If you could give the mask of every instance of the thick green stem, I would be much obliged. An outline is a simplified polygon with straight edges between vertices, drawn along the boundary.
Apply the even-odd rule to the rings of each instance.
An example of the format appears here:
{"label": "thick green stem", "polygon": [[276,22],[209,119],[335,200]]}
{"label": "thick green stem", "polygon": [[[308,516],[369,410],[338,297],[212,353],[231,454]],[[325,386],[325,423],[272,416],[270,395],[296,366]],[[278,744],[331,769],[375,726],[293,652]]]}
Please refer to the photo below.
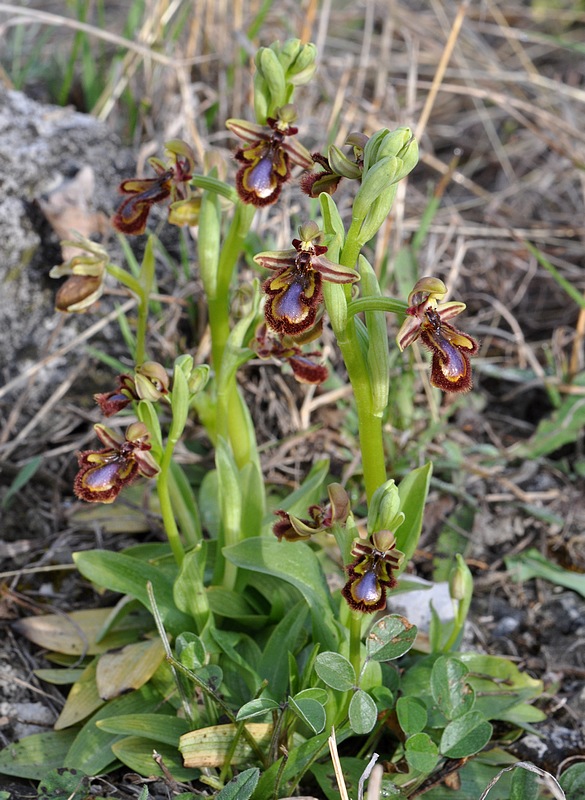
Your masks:
{"label": "thick green stem", "polygon": [[174,446],[174,442],[168,441],[164,452],[160,471],[157,480],[157,490],[163,523],[170,546],[176,561],[179,566],[182,564],[185,554],[176,522],[170,496],[169,483],[170,467]]}
{"label": "thick green stem", "polygon": [[222,247],[218,267],[216,290],[214,297],[208,297],[209,309],[209,318],[212,341],[212,354],[215,371],[219,372],[224,351],[230,331],[230,287],[234,271],[255,213],[255,206],[238,202],[225,241]]}
{"label": "thick green stem", "polygon": [[136,336],[136,342],[135,361],[138,366],[145,361],[146,353],[146,337],[148,318],[148,295],[140,297],[138,307],[138,314]]}
{"label": "thick green stem", "polygon": [[[341,326],[336,326],[335,314],[330,314],[338,345],[342,354],[354,393],[358,418],[358,429],[366,494],[369,503],[374,492],[386,479],[385,457],[382,434],[382,418],[374,413],[370,378],[365,357],[358,339],[355,318],[346,316]],[[356,249],[345,246],[340,262],[346,266],[353,266],[354,260],[351,264],[344,262],[345,254],[349,252],[348,260],[353,258]],[[350,290],[347,286],[346,298],[348,302]],[[325,295],[329,294],[329,287],[324,287]]]}
{"label": "thick green stem", "polygon": [[349,659],[358,677],[361,673],[361,630],[363,615],[361,612],[351,611],[350,616],[349,631],[350,635],[349,652]]}
{"label": "thick green stem", "polygon": [[[223,244],[219,261],[215,296],[208,299],[210,328],[212,341],[212,357],[216,375],[220,374],[223,357],[230,332],[230,287],[235,267],[254,216],[255,206],[238,203],[226,238]],[[241,467],[252,459],[256,442],[250,441],[246,433],[249,429],[245,416],[246,412],[234,374],[226,386],[222,387],[223,398],[218,402],[217,415],[217,430],[226,435],[231,443],[236,463]]]}

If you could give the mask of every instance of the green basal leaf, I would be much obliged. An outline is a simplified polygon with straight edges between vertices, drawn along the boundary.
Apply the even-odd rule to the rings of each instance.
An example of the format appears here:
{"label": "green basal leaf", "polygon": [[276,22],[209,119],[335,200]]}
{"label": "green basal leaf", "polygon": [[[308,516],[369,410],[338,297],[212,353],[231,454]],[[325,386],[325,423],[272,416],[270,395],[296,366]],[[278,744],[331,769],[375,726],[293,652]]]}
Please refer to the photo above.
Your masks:
{"label": "green basal leaf", "polygon": [[340,654],[335,652],[325,652],[319,654],[315,661],[315,671],[319,678],[328,686],[338,691],[345,692],[349,691],[356,686],[357,679],[355,671],[349,660]]}
{"label": "green basal leaf", "polygon": [[423,702],[415,697],[407,696],[399,697],[396,703],[396,710],[399,724],[403,731],[408,735],[415,734],[421,732],[427,724],[428,717],[426,708]]}
{"label": "green basal leaf", "polygon": [[258,783],[260,773],[257,768],[250,768],[242,772],[235,778],[230,781],[216,796],[215,800],[248,800],[252,795]]}
{"label": "green basal leaf", "polygon": [[473,755],[483,749],[490,741],[493,730],[492,726],[479,711],[471,711],[450,722],[444,729],[439,746],[440,753],[450,758],[463,758]]}
{"label": "green basal leaf", "polygon": [[190,729],[189,723],[184,719],[179,718],[172,713],[172,709],[168,708],[168,713],[146,713],[127,714],[106,718],[96,722],[98,729],[114,734],[128,736],[135,735],[171,746],[178,747],[179,738]]}
{"label": "green basal leaf", "polygon": [[[527,442],[513,446],[509,451],[511,456],[515,459],[536,459],[549,454],[559,449],[565,445],[576,441],[582,433],[585,422],[585,397],[576,394],[566,396],[561,405],[547,417],[541,420],[535,432]],[[575,383],[582,386],[585,381],[585,375],[580,375]]]}
{"label": "green basal leaf", "polygon": [[273,576],[289,582],[302,593],[311,611],[315,641],[320,641],[325,648],[334,649],[338,647],[339,636],[332,608],[329,590],[317,556],[309,546],[302,542],[279,542],[274,538],[257,537],[244,540],[234,545],[224,548],[224,554],[227,560],[239,567]]}
{"label": "green basal leaf", "polygon": [[119,737],[98,728],[96,723],[100,720],[127,714],[136,714],[153,712],[159,708],[163,702],[163,697],[148,684],[140,689],[110,702],[97,711],[85,724],[77,734],[66,755],[64,762],[64,766],[73,766],[82,770],[89,775],[95,775],[103,772],[112,766],[115,760],[112,750],[112,746]]}
{"label": "green basal leaf", "polygon": [[137,598],[150,611],[150,604],[146,587],[148,581],[152,584],[158,607],[166,627],[172,633],[177,633],[190,628],[194,624],[191,617],[177,609],[173,596],[173,581],[158,568],[127,555],[102,550],[73,553],[73,560],[83,576],[100,586],[125,594],[129,594]]}
{"label": "green basal leaf", "polygon": [[248,601],[244,595],[239,592],[225,589],[219,586],[209,586],[207,589],[207,597],[211,611],[217,616],[235,620],[250,629],[255,629],[262,630],[266,628],[269,619],[268,615],[259,613]]}
{"label": "green basal leaf", "polygon": [[289,696],[288,700],[290,709],[316,734],[321,733],[325,727],[326,719],[326,714],[324,706],[316,700],[309,697],[302,698],[298,695],[294,698]]}
{"label": "green basal leaf", "polygon": [[474,690],[476,697],[474,709],[483,713],[486,719],[496,719],[505,718],[509,711],[528,701],[535,699],[542,695],[543,689],[542,681],[532,678],[529,674],[520,671],[516,665],[507,658],[470,653],[460,653],[457,658],[468,667],[470,674],[467,680]]}
{"label": "green basal leaf", "polygon": [[366,651],[369,659],[380,662],[393,660],[400,657],[410,650],[414,643],[417,633],[417,627],[408,622],[405,618],[399,615],[388,615],[379,620],[372,628],[366,640]]}
{"label": "green basal leaf", "polygon": [[149,618],[147,610],[134,598],[124,595],[117,602],[104,622],[96,638],[97,643],[102,641],[112,632],[130,622],[134,622],[138,632],[143,633],[145,625],[149,623]]}
{"label": "green basal leaf", "polygon": [[100,696],[97,685],[96,678],[98,659],[96,658],[91,661],[71,688],[64,705],[54,726],[55,730],[60,730],[76,724],[85,719],[104,704],[104,700]]}
{"label": "green basal leaf", "polygon": [[430,774],[437,764],[439,759],[438,747],[426,733],[420,732],[409,737],[405,743],[405,754],[407,762],[412,769],[425,774]]}
{"label": "green basal leaf", "polygon": [[185,554],[176,580],[173,589],[173,598],[177,609],[189,616],[193,620],[198,619],[200,614],[205,618],[210,616],[207,610],[207,600],[203,589],[197,587],[202,587],[202,579],[206,557],[206,543],[202,542],[192,550]]}
{"label": "green basal leaf", "polygon": [[505,557],[505,563],[514,581],[521,582],[537,577],[572,590],[585,597],[585,575],[569,571],[549,561],[535,548],[531,548],[515,556]]}
{"label": "green basal leaf", "polygon": [[83,674],[84,668],[58,669],[45,668],[47,669],[35,669],[34,674],[40,679],[48,683],[56,685],[69,685],[74,683],[80,679]]}
{"label": "green basal leaf", "polygon": [[64,768],[67,754],[76,736],[76,731],[68,730],[52,731],[28,736],[15,743],[11,743],[0,751],[0,774],[8,775],[33,780],[42,780],[49,770]]}
{"label": "green basal leaf", "polygon": [[445,656],[441,656],[434,663],[431,675],[431,689],[434,699],[442,713],[450,720],[455,719],[470,711],[473,707],[475,699],[475,693],[467,681],[468,669],[463,662],[455,658]]}
{"label": "green basal leaf", "polygon": [[411,471],[403,478],[398,487],[401,511],[405,514],[405,520],[396,532],[396,538],[397,548],[405,554],[404,565],[408,564],[417,546],[422,528],[423,515],[432,472],[432,463],[430,463]]}
{"label": "green basal leaf", "polygon": [[236,718],[237,722],[244,720],[252,719],[258,717],[263,717],[268,713],[280,708],[279,703],[267,697],[261,697],[244,704],[237,713]]}
{"label": "green basal leaf", "polygon": [[497,718],[502,721],[508,722],[518,727],[537,734],[537,729],[533,728],[533,724],[545,721],[547,717],[546,713],[535,706],[523,702],[504,711],[499,712]]}
{"label": "green basal leaf", "polygon": [[200,774],[200,770],[192,768],[183,767],[181,757],[176,746],[171,746],[161,743],[157,743],[156,748],[153,748],[153,740],[137,736],[130,736],[115,741],[111,747],[112,751],[116,758],[133,771],[146,777],[157,776],[163,778],[167,777],[165,773],[155,760],[153,750],[161,757],[165,767],[176,781],[185,781],[196,780]]}
{"label": "green basal leaf", "polygon": [[371,696],[360,688],[353,695],[350,702],[348,714],[350,726],[355,733],[359,735],[364,735],[370,732],[375,726],[377,719],[377,708],[375,703]]}
{"label": "green basal leaf", "polygon": [[37,800],[55,800],[59,798],[67,798],[67,800],[82,800],[88,796],[89,783],[88,776],[76,769],[54,769],[44,776],[43,780],[39,784],[37,791]]}
{"label": "green basal leaf", "polygon": [[307,604],[302,601],[293,606],[275,628],[268,639],[258,666],[258,675],[269,682],[265,693],[271,697],[280,701],[285,695],[288,683],[289,671],[288,656],[297,652],[300,639],[309,610]]}

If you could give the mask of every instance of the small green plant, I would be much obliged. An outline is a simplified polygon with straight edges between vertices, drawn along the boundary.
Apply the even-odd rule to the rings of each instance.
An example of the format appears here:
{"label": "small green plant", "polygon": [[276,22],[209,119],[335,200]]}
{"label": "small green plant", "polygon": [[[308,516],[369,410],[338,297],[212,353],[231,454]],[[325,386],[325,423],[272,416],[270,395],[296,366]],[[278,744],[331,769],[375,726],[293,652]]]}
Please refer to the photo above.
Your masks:
{"label": "small green plant", "polygon": [[[74,491],[84,501],[110,504],[139,477],[153,480],[166,543],[138,545],[119,553],[97,550],[74,554],[78,571],[96,586],[122,595],[112,607],[21,621],[20,631],[49,650],[58,667],[38,672],[43,679],[73,686],[53,732],[32,736],[0,752],[0,770],[34,779],[62,766],[91,777],[121,764],[144,776],[157,775],[168,781],[191,781],[195,790],[214,790],[218,798],[266,800],[290,795],[300,784],[317,785],[326,798],[339,797],[326,751],[334,730],[346,783],[355,798],[375,751],[385,764],[381,796],[405,798],[428,792],[446,776],[460,769],[461,787],[450,790],[453,799],[476,797],[507,757],[498,746],[543,717],[531,704],[543,687],[505,659],[458,652],[472,592],[472,577],[462,557],[455,558],[449,577],[454,619],[434,618],[429,642],[423,645],[414,624],[385,608],[419,541],[432,464],[408,470],[397,483],[387,473],[382,423],[389,418],[390,358],[386,313],[397,314],[402,322],[396,341],[400,352],[419,339],[432,354],[430,384],[449,392],[468,392],[477,343],[451,323],[466,307],[459,301],[442,302],[447,287],[436,277],[422,277],[412,285],[408,300],[384,297],[376,273],[363,253],[389,214],[399,182],[417,165],[417,145],[408,128],[349,136],[350,155],[335,146],[313,156],[299,143],[293,92],[315,73],[315,46],[291,40],[260,49],[255,60],[255,121],[228,120],[228,129],[241,139],[235,188],[220,178],[220,168],[211,156],[199,175],[191,148],[182,141],[168,141],[163,159],[150,159],[155,177],[125,179],[120,187],[125,197],[113,221],[117,230],[133,236],[146,232],[152,205],[167,202],[171,224],[197,226],[197,268],[207,304],[212,363],[196,365],[190,355],[180,355],[170,369],[149,359],[148,334],[157,240],[150,234],[139,272],[111,264],[105,249],[88,241],[72,242],[78,252],[52,274],[68,277],[56,296],[61,311],[84,311],[101,295],[106,275],[113,276],[135,296],[139,314],[131,340],[135,370],[119,375],[113,391],[95,396],[105,416],[122,420],[130,411],[134,416],[128,428],[95,425],[102,448],[81,452]],[[238,371],[254,357],[277,359],[303,383],[321,384],[329,374],[315,347],[325,323],[331,326],[353,390],[361,459],[361,484],[352,501],[348,489],[330,478],[327,458],[318,458],[300,488],[284,499],[264,481],[253,420],[237,381]],[[253,261],[262,274],[235,313],[231,302],[256,209],[276,203],[294,164],[305,170],[301,188],[319,200],[319,220],[302,221],[289,249],[254,251]],[[173,455],[192,414],[197,414],[214,448],[215,467],[195,486]],[[342,179],[358,184],[346,223],[332,197]],[[329,588],[334,575],[340,588]]]}

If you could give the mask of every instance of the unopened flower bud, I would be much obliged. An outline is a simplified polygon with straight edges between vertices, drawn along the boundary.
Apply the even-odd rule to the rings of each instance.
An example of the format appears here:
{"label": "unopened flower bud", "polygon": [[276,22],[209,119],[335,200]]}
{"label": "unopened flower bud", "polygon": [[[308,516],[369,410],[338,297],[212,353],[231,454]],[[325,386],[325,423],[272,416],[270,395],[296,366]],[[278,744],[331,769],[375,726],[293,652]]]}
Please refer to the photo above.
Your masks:
{"label": "unopened flower bud", "polygon": [[451,571],[449,579],[449,589],[451,598],[457,601],[465,600],[470,601],[473,589],[473,579],[470,571],[462,556],[458,553],[456,556],[456,563]]}
{"label": "unopened flower bud", "polygon": [[405,518],[404,513],[400,511],[400,497],[395,482],[391,479],[380,486],[374,493],[372,499],[368,516],[368,532],[372,534],[383,531],[389,531],[393,532],[401,525]]}
{"label": "unopened flower bud", "polygon": [[210,373],[210,369],[208,365],[203,364],[198,366],[193,369],[189,378],[188,379],[188,388],[191,395],[197,394],[204,389],[209,379]]}

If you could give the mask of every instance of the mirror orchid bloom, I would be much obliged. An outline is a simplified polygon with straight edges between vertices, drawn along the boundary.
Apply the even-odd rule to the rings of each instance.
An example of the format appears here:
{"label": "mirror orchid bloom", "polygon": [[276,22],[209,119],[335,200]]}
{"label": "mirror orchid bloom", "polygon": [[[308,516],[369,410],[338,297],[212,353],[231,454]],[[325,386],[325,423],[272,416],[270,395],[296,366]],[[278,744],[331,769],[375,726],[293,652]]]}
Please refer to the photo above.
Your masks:
{"label": "mirror orchid bloom", "polygon": [[79,498],[88,502],[113,503],[123,487],[130,484],[139,476],[150,478],[155,477],[160,469],[151,453],[150,435],[145,425],[140,421],[129,426],[125,435],[99,424],[94,426],[96,434],[105,447],[100,450],[88,450],[77,453],[79,469],[74,482],[74,492]]}
{"label": "mirror orchid bloom", "polygon": [[472,381],[470,357],[477,353],[479,346],[476,340],[454,327],[449,321],[467,308],[464,303],[456,301],[440,302],[447,292],[446,286],[440,279],[432,277],[423,277],[415,285],[408,299],[409,306],[406,311],[407,316],[396,337],[399,348],[403,350],[419,338],[432,353],[431,384],[447,392],[466,392],[471,389]]}

